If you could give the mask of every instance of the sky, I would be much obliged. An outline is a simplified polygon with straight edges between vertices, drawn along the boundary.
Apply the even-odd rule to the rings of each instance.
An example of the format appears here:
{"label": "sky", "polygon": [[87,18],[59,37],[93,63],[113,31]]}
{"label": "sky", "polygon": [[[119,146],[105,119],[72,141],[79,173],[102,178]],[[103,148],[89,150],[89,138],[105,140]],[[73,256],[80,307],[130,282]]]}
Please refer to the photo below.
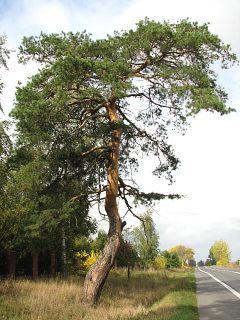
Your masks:
{"label": "sky", "polygon": [[[239,88],[240,78],[240,65],[228,70],[218,70],[219,84],[225,87],[229,96],[228,105],[235,108],[236,112],[222,117],[212,113],[202,112],[195,118],[190,120],[191,125],[184,136],[177,133],[171,133],[170,138],[176,154],[181,161],[181,166],[174,174],[175,182],[170,186],[165,182],[152,176],[151,169],[154,165],[154,160],[150,158],[144,159],[136,177],[139,184],[145,192],[152,191],[163,193],[176,193],[183,194],[184,198],[180,200],[164,200],[155,206],[153,216],[160,238],[160,248],[164,250],[176,245],[181,244],[194,248],[196,260],[206,260],[211,245],[217,240],[222,239],[229,243],[232,253],[232,260],[240,259],[240,128],[240,92]],[[36,67],[32,64],[22,66],[17,64],[16,53],[23,36],[37,35],[41,32],[52,33],[87,30],[95,38],[103,38],[108,34],[112,34],[114,30],[126,30],[134,27],[136,22],[146,17],[159,21],[167,20],[171,22],[176,22],[185,18],[202,23],[208,22],[210,31],[218,35],[225,42],[229,44],[240,60],[240,0],[204,0],[200,1],[188,0],[75,0],[0,0],[0,34],[4,33],[8,36],[7,46],[14,50],[8,63],[9,71],[0,69],[2,80],[6,83],[1,100],[6,116],[13,106],[15,88],[18,81],[26,82],[27,77],[36,72]],[[128,216],[128,226],[138,225],[138,221]],[[139,208],[137,213],[141,213],[144,208]]]}

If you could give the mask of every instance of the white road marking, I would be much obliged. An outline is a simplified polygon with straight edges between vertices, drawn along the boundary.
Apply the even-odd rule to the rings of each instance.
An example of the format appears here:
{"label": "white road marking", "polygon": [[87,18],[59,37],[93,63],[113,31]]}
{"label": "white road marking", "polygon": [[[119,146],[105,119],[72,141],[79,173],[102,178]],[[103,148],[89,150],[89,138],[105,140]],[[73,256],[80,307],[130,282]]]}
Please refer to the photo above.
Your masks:
{"label": "white road marking", "polygon": [[235,271],[226,269],[221,269],[210,267],[204,267],[207,269],[217,271],[227,272],[231,273],[240,274],[240,272]]}
{"label": "white road marking", "polygon": [[226,284],[211,274],[211,273],[204,271],[198,267],[199,271],[201,271],[203,273],[207,274],[211,277],[216,281],[218,282],[232,293],[238,298],[240,299],[240,293],[235,290],[231,287]]}

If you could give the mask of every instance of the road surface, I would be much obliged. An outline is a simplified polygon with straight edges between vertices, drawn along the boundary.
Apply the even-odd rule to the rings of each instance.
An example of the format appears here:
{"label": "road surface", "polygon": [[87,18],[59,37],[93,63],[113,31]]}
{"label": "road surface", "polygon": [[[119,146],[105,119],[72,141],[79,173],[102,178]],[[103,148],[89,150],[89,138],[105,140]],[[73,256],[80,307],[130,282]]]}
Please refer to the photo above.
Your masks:
{"label": "road surface", "polygon": [[240,320],[240,269],[230,269],[215,267],[201,267],[196,269],[197,289],[197,293],[199,313],[199,320]]}

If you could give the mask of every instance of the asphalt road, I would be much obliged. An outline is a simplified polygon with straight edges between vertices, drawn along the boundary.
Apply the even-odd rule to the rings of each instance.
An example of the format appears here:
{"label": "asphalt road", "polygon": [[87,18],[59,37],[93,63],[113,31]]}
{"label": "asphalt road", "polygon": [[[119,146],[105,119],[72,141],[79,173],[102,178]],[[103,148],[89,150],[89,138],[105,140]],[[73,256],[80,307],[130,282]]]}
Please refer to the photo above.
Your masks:
{"label": "asphalt road", "polygon": [[197,293],[199,313],[199,320],[240,320],[240,269],[228,269],[216,267],[201,267],[196,269],[197,289]]}

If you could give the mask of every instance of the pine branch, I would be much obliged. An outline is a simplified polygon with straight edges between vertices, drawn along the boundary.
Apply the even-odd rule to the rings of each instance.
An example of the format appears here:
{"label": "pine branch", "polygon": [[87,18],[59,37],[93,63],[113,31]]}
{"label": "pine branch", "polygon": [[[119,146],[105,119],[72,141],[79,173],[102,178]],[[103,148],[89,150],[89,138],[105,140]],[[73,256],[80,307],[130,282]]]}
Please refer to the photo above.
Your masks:
{"label": "pine branch", "polygon": [[106,192],[107,188],[105,187],[101,189],[91,190],[85,193],[81,193],[80,195],[72,197],[69,201],[72,201],[77,200],[81,198],[87,197],[91,195],[97,195],[103,193],[101,192]]}
{"label": "pine branch", "polygon": [[102,146],[98,147],[94,147],[91,149],[87,151],[80,154],[80,157],[84,157],[92,153],[99,151],[103,152],[103,151],[108,149],[108,147]]}

